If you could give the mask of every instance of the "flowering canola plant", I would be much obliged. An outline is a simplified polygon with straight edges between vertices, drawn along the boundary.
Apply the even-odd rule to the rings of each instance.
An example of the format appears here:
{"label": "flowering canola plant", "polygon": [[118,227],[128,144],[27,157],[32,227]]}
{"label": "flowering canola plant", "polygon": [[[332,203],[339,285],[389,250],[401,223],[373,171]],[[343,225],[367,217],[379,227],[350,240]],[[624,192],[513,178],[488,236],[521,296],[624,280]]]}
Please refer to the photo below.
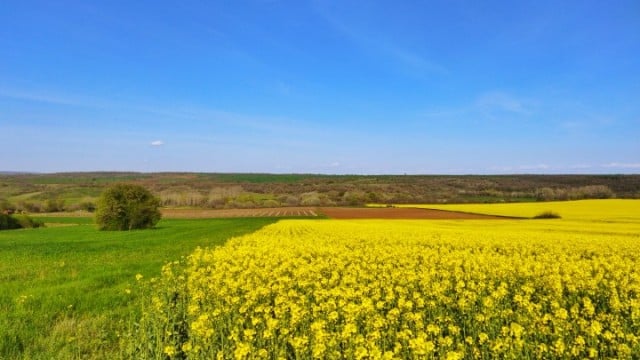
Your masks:
{"label": "flowering canola plant", "polygon": [[553,212],[561,215],[563,219],[583,221],[630,222],[640,223],[640,199],[592,199],[590,200],[559,201],[527,203],[529,202],[513,203],[463,204],[408,204],[394,205],[398,207],[423,208],[456,211],[494,215],[530,218],[544,212]]}
{"label": "flowering canola plant", "polygon": [[141,324],[150,346],[140,346],[158,357],[186,357],[192,359],[394,359],[595,358],[628,359],[640,357],[640,231],[638,224],[610,224],[549,221],[500,220],[496,221],[324,220],[283,220],[255,233],[230,240],[224,247],[197,250],[183,263],[174,262],[164,266],[162,278],[153,280],[153,290]]}

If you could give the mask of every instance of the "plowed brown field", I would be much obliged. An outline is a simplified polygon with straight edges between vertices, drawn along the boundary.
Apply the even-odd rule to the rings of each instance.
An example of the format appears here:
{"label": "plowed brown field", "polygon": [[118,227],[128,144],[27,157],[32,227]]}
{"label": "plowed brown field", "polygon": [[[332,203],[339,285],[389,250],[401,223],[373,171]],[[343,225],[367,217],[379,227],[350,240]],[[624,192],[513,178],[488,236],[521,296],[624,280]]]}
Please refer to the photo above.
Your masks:
{"label": "plowed brown field", "polygon": [[[185,219],[202,218],[258,217],[315,217],[322,215],[335,219],[509,219],[509,217],[467,213],[430,209],[408,208],[353,208],[331,207],[284,207],[280,208],[240,209],[184,209],[162,208],[161,211],[164,218],[181,218]],[[94,216],[90,213],[80,212],[73,213],[45,213],[37,215],[51,217],[67,217],[71,216],[86,217]]]}
{"label": "plowed brown field", "polygon": [[241,217],[291,217],[296,216],[317,217],[318,213],[316,208],[308,207],[289,207],[285,208],[271,208],[249,209],[173,209],[169,208],[161,209],[162,214],[164,218],[218,218]]}
{"label": "plowed brown field", "polygon": [[281,208],[239,209],[161,209],[164,218],[218,218],[241,217],[316,217],[319,215],[325,215],[330,218],[337,219],[506,219],[507,217],[429,209],[409,208],[358,208],[324,207],[319,208],[307,207],[287,207]]}
{"label": "plowed brown field", "polygon": [[333,219],[505,219],[506,217],[478,214],[429,209],[407,208],[350,208],[328,207],[318,208],[319,212]]}

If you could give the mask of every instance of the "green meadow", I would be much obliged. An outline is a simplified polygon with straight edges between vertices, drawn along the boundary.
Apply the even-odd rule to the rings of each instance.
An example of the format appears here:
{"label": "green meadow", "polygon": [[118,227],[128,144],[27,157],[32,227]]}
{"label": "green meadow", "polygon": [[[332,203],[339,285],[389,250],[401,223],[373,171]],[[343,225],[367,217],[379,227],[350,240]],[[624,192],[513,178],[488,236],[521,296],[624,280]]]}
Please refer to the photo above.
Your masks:
{"label": "green meadow", "polygon": [[104,232],[96,230],[91,218],[38,218],[48,223],[46,228],[0,231],[0,359],[71,359],[114,358],[119,356],[119,337],[138,310],[138,298],[140,292],[136,290],[136,276],[141,275],[146,278],[158,276],[163,264],[189,254],[198,246],[214,246],[222,244],[229,238],[254,231],[276,220],[272,218],[175,220],[161,220],[156,229],[124,232]]}

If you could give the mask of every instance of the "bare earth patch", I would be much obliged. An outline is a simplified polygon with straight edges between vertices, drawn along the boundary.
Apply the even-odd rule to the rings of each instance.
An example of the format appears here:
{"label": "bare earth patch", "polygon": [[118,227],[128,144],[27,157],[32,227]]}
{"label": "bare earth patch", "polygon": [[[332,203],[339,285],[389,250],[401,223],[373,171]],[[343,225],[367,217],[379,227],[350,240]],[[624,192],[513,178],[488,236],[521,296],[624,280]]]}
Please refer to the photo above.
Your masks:
{"label": "bare earth patch", "polygon": [[318,208],[319,212],[330,218],[337,219],[510,219],[506,217],[488,215],[467,213],[441,210],[412,208],[350,208],[328,207]]}
{"label": "bare earth patch", "polygon": [[[333,207],[282,207],[278,208],[238,209],[190,209],[160,208],[163,218],[176,219],[217,218],[252,217],[315,217],[322,215],[335,219],[482,219],[511,219],[511,217],[499,216],[420,208],[355,208]],[[66,216],[88,217],[94,214],[83,212],[61,213],[38,214],[42,216]]]}
{"label": "bare earth patch", "polygon": [[291,217],[295,216],[304,217],[317,217],[318,213],[316,208],[308,207],[288,207],[286,208],[271,208],[249,209],[163,209],[160,210],[164,218],[219,218],[242,217]]}

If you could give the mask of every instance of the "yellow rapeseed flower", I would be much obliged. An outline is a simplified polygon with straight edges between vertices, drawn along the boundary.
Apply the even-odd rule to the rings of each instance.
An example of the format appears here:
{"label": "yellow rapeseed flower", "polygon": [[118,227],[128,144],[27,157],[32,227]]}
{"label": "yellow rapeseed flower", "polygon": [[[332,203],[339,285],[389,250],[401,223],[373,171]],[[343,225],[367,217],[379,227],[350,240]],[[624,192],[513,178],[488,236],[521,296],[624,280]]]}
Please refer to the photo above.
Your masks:
{"label": "yellow rapeseed flower", "polygon": [[[193,359],[228,358],[371,358],[404,359],[434,356],[441,358],[624,358],[640,357],[640,285],[640,217],[628,208],[629,216],[620,211],[600,222],[594,216],[550,221],[411,221],[389,220],[336,221],[330,220],[285,220],[265,227],[256,233],[229,240],[226,245],[212,249],[196,249],[182,267],[174,262],[164,268],[144,313],[156,316],[161,334],[168,340],[159,348],[175,354],[177,345],[186,356]],[[188,329],[189,342],[174,345],[178,329]],[[185,321],[178,325],[169,321]]]}

